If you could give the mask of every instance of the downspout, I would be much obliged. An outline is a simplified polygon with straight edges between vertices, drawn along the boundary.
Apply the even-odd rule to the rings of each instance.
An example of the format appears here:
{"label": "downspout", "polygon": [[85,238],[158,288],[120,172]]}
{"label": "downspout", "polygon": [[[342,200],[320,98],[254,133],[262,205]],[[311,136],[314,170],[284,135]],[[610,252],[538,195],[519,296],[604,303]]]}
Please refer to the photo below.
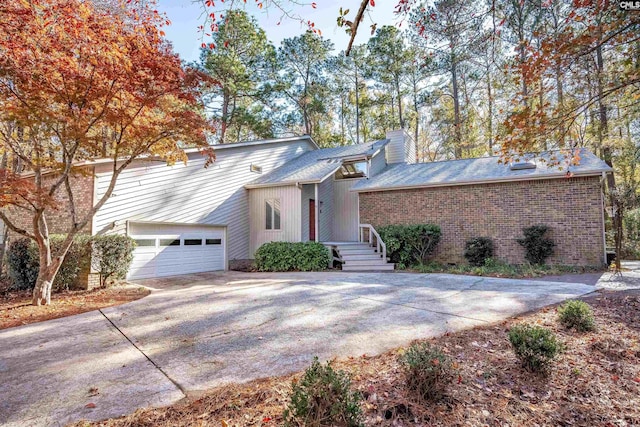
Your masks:
{"label": "downspout", "polygon": [[602,228],[603,248],[604,256],[603,263],[606,267],[607,263],[606,237],[605,222],[605,216],[604,211],[605,211],[603,183],[606,181],[606,172],[602,171],[602,178],[600,182],[601,190],[601,208]]}
{"label": "downspout", "polygon": [[314,223],[315,231],[315,242],[319,242],[319,201],[318,197],[319,193],[318,189],[318,185],[316,182],[314,185],[314,193],[315,201],[314,205],[315,215],[315,225]]}

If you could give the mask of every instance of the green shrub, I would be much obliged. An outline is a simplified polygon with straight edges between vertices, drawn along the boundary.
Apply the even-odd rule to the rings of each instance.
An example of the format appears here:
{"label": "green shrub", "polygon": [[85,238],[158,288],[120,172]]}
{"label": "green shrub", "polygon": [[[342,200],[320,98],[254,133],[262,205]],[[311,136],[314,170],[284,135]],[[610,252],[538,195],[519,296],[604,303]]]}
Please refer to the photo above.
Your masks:
{"label": "green shrub", "polygon": [[320,243],[314,242],[271,242],[261,245],[255,253],[255,262],[259,271],[317,271],[327,269],[331,259],[328,249]]}
{"label": "green shrub", "polygon": [[559,319],[562,324],[569,329],[574,328],[581,332],[591,331],[595,330],[595,319],[591,308],[586,302],[571,299],[558,308]]}
{"label": "green shrub", "polygon": [[133,258],[133,253],[135,246],[135,241],[128,236],[122,235],[105,235],[103,236],[95,236],[92,241],[93,243],[93,249],[92,266],[93,270],[99,273],[101,286],[104,287],[112,280],[120,280],[125,279]]}
{"label": "green shrub", "polygon": [[485,265],[485,261],[493,257],[494,251],[494,246],[492,240],[487,237],[477,237],[466,241],[465,245],[464,256],[468,261],[470,265],[479,267]]}
{"label": "green shrub", "polygon": [[304,426],[309,427],[332,426],[343,426],[354,427],[362,425],[362,414],[359,404],[362,399],[360,393],[351,391],[351,382],[349,376],[346,372],[333,369],[328,361],[325,365],[320,364],[316,357],[299,382],[293,381],[289,402],[283,414],[284,421],[286,426]]}
{"label": "green shrub", "polygon": [[[96,236],[78,235],[74,239],[57,274],[52,287],[53,291],[67,290],[79,285],[78,281],[81,272],[89,272],[92,261],[92,252],[94,245],[98,255],[93,257],[94,267],[105,279],[112,278],[123,278],[131,263],[134,244],[132,238],[125,236]],[[37,278],[39,267],[39,255],[37,245],[34,241],[23,237],[12,242],[7,251],[7,259],[8,271],[14,288],[24,290],[33,289]],[[65,239],[65,235],[50,235],[52,253],[61,246]]]}
{"label": "green shrub", "polygon": [[561,350],[561,346],[553,333],[549,330],[543,327],[525,324],[521,324],[512,327],[509,331],[508,336],[515,353],[522,363],[523,367],[528,370],[534,372],[542,372],[546,370],[552,361]]}
{"label": "green shrub", "polygon": [[552,240],[544,237],[549,228],[547,225],[535,225],[523,229],[524,238],[516,240],[518,243],[525,248],[525,259],[529,261],[531,264],[540,265],[544,264],[547,258],[552,255],[555,244]]}
{"label": "green shrub", "polygon": [[[91,257],[91,237],[86,235],[77,235],[74,239],[62,263],[54,280],[52,289],[56,291],[67,290],[81,286],[78,282],[80,272],[88,273],[90,269]],[[65,236],[59,235],[51,235],[51,242],[52,252],[60,247],[65,239]]]}
{"label": "green shrub", "polygon": [[387,254],[391,261],[397,264],[400,269],[417,263],[424,264],[428,257],[435,249],[440,240],[441,234],[441,230],[439,226],[434,224],[415,224],[411,225],[392,225],[380,227],[378,231],[387,248]]}
{"label": "green shrub", "polygon": [[[8,271],[14,288],[24,290],[33,289],[38,275],[39,265],[39,254],[37,245],[33,240],[22,238],[14,241],[10,244],[7,253],[7,259]],[[89,268],[91,249],[89,236],[76,236],[57,274],[52,287],[53,291],[67,290],[75,286],[80,272]],[[52,253],[61,246],[65,237],[61,235],[49,235]]]}
{"label": "green shrub", "polygon": [[448,356],[443,353],[440,349],[427,343],[417,343],[410,346],[404,354],[399,357],[399,361],[402,366],[404,371],[406,384],[409,390],[416,393],[421,399],[430,400],[436,400],[441,398],[444,394],[446,388],[453,378],[452,369],[452,364]]}
{"label": "green shrub", "polygon": [[38,252],[37,248],[30,239],[25,238],[21,238],[12,241],[8,246],[6,253],[7,271],[12,284],[12,289],[21,290],[26,290],[33,289],[37,278],[39,265]]}

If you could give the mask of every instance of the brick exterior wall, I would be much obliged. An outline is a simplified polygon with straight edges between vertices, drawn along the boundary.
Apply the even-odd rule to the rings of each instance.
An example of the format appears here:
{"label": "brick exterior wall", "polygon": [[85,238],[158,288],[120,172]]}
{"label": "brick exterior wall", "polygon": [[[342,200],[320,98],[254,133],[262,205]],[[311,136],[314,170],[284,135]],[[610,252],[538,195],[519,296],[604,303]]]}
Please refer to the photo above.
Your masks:
{"label": "brick exterior wall", "polygon": [[[70,179],[71,188],[74,198],[75,206],[78,218],[84,217],[90,210],[93,206],[94,186],[94,181],[93,168],[85,168],[82,174],[77,174]],[[61,186],[56,195],[57,204],[58,208],[54,210],[48,210],[46,217],[50,235],[51,234],[65,233],[70,227],[69,203],[64,186]],[[22,213],[16,209],[12,209],[8,215],[15,225],[31,232],[33,230],[31,215]],[[82,233],[91,234],[91,220],[82,231]],[[45,189],[54,178],[52,175],[45,177]]]}
{"label": "brick exterior wall", "polygon": [[[81,174],[77,174],[71,178],[70,183],[74,198],[75,206],[78,218],[82,218],[90,211],[93,206],[94,188],[94,179],[93,168],[84,168]],[[58,209],[48,211],[46,217],[50,234],[55,234],[66,233],[70,227],[69,201],[63,185],[57,192],[57,202]],[[33,229],[32,222],[32,218],[29,214],[25,214],[14,208],[9,211],[8,215],[15,225],[31,232]],[[78,281],[75,285],[80,288],[87,289],[95,287],[95,279],[91,278],[89,270],[84,272],[80,272]],[[86,234],[91,234],[91,230],[92,223],[90,220],[86,227],[82,229],[81,233]],[[23,237],[10,231],[8,233],[9,237],[8,244],[11,240]],[[53,180],[54,176],[47,176],[45,179],[45,186],[50,185],[49,181]]]}
{"label": "brick exterior wall", "polygon": [[463,255],[465,241],[473,237],[486,236],[494,240],[496,258],[514,264],[525,263],[523,248],[515,241],[522,236],[522,228],[537,224],[546,224],[551,228],[547,235],[557,244],[554,254],[547,263],[581,266],[601,266],[604,262],[604,251],[602,213],[603,209],[599,176],[571,178],[441,187],[360,193],[360,223],[369,223],[377,227],[392,224],[433,223],[441,225],[442,237],[434,255],[435,260],[446,263],[459,263],[466,262]]}

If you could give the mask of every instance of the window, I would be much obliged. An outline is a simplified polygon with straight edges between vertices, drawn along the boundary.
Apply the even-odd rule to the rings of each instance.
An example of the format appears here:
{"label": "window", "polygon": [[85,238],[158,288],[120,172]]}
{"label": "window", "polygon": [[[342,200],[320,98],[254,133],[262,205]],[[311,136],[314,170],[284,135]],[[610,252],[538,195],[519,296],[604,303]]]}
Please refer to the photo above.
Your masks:
{"label": "window", "polygon": [[221,239],[206,239],[206,245],[221,245],[222,241]]}
{"label": "window", "polygon": [[135,239],[136,246],[139,247],[155,247],[155,239]]}
{"label": "window", "polygon": [[184,241],[184,245],[187,246],[191,246],[202,245],[202,239],[185,239]]}
{"label": "window", "polygon": [[358,162],[347,162],[342,165],[338,170],[335,175],[335,179],[342,179],[359,178],[366,177],[367,163],[368,162],[362,161]]}
{"label": "window", "polygon": [[160,246],[180,246],[180,239],[160,239]]}
{"label": "window", "polygon": [[267,199],[265,202],[266,224],[266,230],[280,230],[281,223],[280,212],[280,199]]}

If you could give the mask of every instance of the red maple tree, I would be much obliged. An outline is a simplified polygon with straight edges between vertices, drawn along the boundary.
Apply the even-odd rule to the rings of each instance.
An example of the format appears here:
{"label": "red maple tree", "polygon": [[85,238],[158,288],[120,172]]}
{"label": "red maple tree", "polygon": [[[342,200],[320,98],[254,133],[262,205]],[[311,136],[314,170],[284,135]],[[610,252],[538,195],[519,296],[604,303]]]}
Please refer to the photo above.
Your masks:
{"label": "red maple tree", "polygon": [[[34,305],[49,304],[52,283],[75,235],[81,231],[111,195],[120,173],[135,160],[144,157],[158,157],[174,162],[186,159],[183,147],[206,146],[205,133],[209,127],[197,97],[198,77],[195,72],[184,68],[165,40],[161,28],[165,20],[158,12],[140,5],[129,9],[124,2],[116,2],[110,7],[95,8],[94,3],[81,0],[5,0],[0,7],[0,154],[5,159],[0,166],[0,217],[11,231],[34,240],[38,245],[40,268],[33,294]],[[81,165],[99,158],[109,160],[113,174],[108,189],[88,212],[77,211],[71,189],[74,176],[84,173]],[[51,249],[48,216],[62,205],[69,217],[64,242],[55,251]]]}

